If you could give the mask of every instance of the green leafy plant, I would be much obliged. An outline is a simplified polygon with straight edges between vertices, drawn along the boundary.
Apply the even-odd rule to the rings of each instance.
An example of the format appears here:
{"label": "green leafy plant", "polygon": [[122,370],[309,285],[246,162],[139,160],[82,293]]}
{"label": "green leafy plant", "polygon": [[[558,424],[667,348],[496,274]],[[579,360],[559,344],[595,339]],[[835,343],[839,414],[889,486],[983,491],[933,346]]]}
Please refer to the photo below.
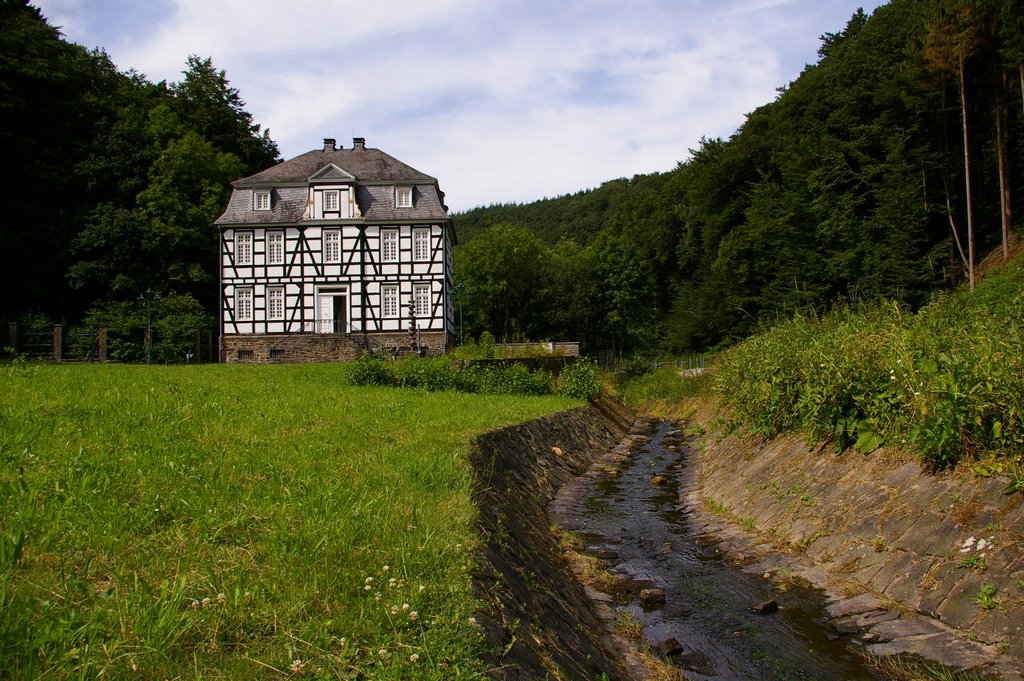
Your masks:
{"label": "green leafy plant", "polygon": [[1010,482],[1004,490],[1004,494],[1012,494],[1016,492],[1020,492],[1024,493],[1024,469],[1016,469],[1009,474]]}
{"label": "green leafy plant", "polygon": [[561,373],[558,379],[558,394],[577,399],[593,400],[600,396],[602,388],[599,369],[596,362],[588,358],[580,358],[579,360],[565,368]]}
{"label": "green leafy plant", "polygon": [[994,609],[998,606],[999,601],[996,595],[997,590],[992,584],[983,584],[976,596],[972,598],[983,610],[990,610]]}
{"label": "green leafy plant", "polygon": [[958,567],[969,570],[984,571],[987,567],[987,561],[984,556],[976,555],[971,555],[964,558],[958,562]]}

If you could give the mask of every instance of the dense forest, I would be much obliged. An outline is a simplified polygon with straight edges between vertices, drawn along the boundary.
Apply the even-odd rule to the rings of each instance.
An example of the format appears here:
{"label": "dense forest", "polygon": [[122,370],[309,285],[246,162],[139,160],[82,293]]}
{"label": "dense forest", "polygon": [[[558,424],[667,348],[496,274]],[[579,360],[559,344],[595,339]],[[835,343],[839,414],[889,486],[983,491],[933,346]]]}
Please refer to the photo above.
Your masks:
{"label": "dense forest", "polygon": [[916,309],[938,289],[961,284],[971,285],[983,254],[1004,255],[1013,244],[1014,203],[1020,206],[1024,153],[1024,1],[894,0],[869,16],[858,10],[841,31],[822,36],[818,59],[772,101],[754,111],[731,139],[705,139],[671,172],[615,180],[589,191],[528,204],[483,207],[455,216],[461,245],[456,255],[456,277],[463,295],[466,334],[489,331],[499,337],[580,338],[588,349],[613,348],[621,352],[680,353],[717,348],[745,336],[764,322],[786,317],[797,310],[824,310],[841,301],[892,299]]}
{"label": "dense forest", "polygon": [[[487,331],[499,339],[580,339],[589,353],[610,347],[620,353],[671,354],[719,348],[794,310],[824,310],[841,301],[887,298],[917,309],[939,289],[972,282],[985,253],[1005,254],[1014,244],[1014,211],[1024,192],[1024,0],[893,0],[869,16],[858,10],[841,30],[821,36],[818,59],[727,139],[704,139],[671,171],[609,181],[601,187],[525,205],[493,205],[456,215],[456,314],[469,338]],[[217,230],[211,225],[225,204],[232,181],[278,161],[277,145],[245,109],[241,96],[209,58],[187,57],[181,81],[153,83],[134,71],[118,72],[106,54],[69,43],[27,0],[0,0],[0,136],[9,166],[0,282],[8,293],[0,303],[0,322],[140,325],[144,313],[139,297],[161,296],[160,318],[179,327],[211,326],[216,308]]]}
{"label": "dense forest", "polygon": [[0,301],[0,321],[18,321],[27,326],[56,322],[142,323],[139,295],[161,296],[161,317],[194,328],[211,325],[216,304],[218,234],[212,223],[226,203],[232,180],[273,164],[278,158],[277,146],[244,109],[240,95],[208,58],[188,57],[180,83],[152,83],[136,72],[119,72],[104,51],[91,51],[69,42],[26,0],[0,0],[0,142],[9,168],[2,228],[4,245],[0,281],[6,294]]}

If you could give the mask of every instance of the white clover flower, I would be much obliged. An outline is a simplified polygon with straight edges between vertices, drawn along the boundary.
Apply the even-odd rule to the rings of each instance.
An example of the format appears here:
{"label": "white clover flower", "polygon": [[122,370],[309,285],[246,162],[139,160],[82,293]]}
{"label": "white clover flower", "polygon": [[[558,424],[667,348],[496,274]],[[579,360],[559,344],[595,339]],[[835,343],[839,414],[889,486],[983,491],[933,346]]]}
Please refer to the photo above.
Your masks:
{"label": "white clover flower", "polygon": [[364,586],[364,590],[366,591],[370,591],[372,590],[372,586],[368,584]]}
{"label": "white clover flower", "polygon": [[381,649],[379,650],[378,651],[378,656],[383,658],[387,656],[387,650],[385,649]]}
{"label": "white clover flower", "polygon": [[369,584],[373,583],[374,579],[373,577],[368,577],[363,581],[367,584]]}
{"label": "white clover flower", "polygon": [[388,565],[384,565],[382,569],[384,572],[388,572],[390,570],[390,566]]}
{"label": "white clover flower", "polygon": [[410,609],[410,605],[407,603],[403,603],[402,608],[403,611],[407,611]]}
{"label": "white clover flower", "polygon": [[414,621],[418,620],[418,612],[416,611],[410,611],[409,616],[410,620]]}
{"label": "white clover flower", "polygon": [[412,664],[417,662],[419,658],[418,654],[414,653],[410,655],[409,660]]}

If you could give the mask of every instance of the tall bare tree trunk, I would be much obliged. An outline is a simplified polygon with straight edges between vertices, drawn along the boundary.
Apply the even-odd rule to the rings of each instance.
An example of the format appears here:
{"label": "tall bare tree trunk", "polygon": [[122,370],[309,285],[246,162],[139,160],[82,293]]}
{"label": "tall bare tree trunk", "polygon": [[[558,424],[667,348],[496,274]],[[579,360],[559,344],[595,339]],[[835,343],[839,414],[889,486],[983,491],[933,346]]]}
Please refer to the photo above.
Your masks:
{"label": "tall bare tree trunk", "polygon": [[959,80],[961,100],[965,173],[967,234],[968,248],[968,271],[969,287],[973,291],[975,287],[975,275],[974,271],[975,257],[975,240],[973,220],[973,202],[971,176],[971,168],[969,148],[968,119],[965,70],[966,70],[966,54],[962,48],[959,52]]}
{"label": "tall bare tree trunk", "polygon": [[1009,259],[1009,245],[1012,234],[1012,215],[1010,181],[1008,175],[1007,144],[1007,128],[1008,106],[1005,95],[1008,84],[1008,73],[1000,67],[1000,76],[996,83],[995,107],[996,121],[996,134],[1000,195],[1002,238],[1002,246],[1004,261]]}

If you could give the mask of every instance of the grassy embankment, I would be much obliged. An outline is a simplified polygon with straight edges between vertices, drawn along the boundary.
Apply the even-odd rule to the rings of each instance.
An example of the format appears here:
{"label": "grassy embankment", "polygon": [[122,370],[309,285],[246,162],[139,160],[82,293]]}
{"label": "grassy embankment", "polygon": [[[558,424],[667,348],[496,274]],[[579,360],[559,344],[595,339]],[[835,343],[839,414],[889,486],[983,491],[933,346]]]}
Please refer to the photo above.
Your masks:
{"label": "grassy embankment", "polygon": [[721,354],[710,377],[682,380],[665,370],[628,385],[623,394],[633,404],[648,400],[679,400],[696,394],[721,398],[731,411],[731,418],[751,431],[766,436],[795,431],[807,432],[812,442],[832,439],[838,450],[850,446],[866,452],[880,446],[896,446],[918,453],[924,462],[938,468],[969,462],[982,474],[1002,472],[1012,476],[1011,490],[1024,491],[1024,346],[1024,258],[1019,257],[985,276],[974,292],[963,290],[940,296],[915,314],[892,303],[842,309],[824,316],[802,315],[781,322]]}
{"label": "grassy embankment", "polygon": [[49,677],[234,678],[284,676],[441,679],[477,676],[481,636],[471,621],[475,608],[469,577],[475,540],[466,449],[472,434],[579,403],[560,397],[503,397],[345,386],[342,366],[188,367],[13,365],[0,367],[0,595],[2,602],[0,669],[7,678]]}

